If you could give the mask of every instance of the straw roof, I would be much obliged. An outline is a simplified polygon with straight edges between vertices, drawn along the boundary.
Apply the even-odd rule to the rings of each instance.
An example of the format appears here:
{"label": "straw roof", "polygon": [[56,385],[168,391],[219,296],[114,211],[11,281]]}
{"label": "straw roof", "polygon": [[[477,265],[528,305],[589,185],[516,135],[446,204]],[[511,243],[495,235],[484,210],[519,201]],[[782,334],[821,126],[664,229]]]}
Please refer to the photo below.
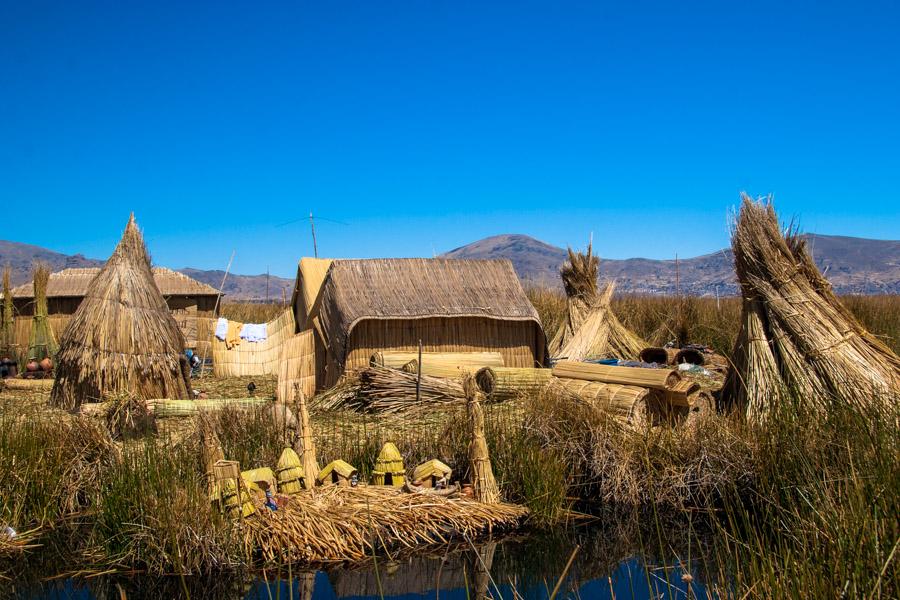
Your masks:
{"label": "straw roof", "polygon": [[309,325],[307,321],[319,296],[324,280],[333,261],[328,259],[305,257],[298,262],[297,274],[291,303],[295,308],[295,316],[299,329],[306,329]]}
{"label": "straw roof", "polygon": [[61,338],[56,367],[57,377],[51,395],[51,402],[57,406],[70,407],[124,393],[140,399],[166,398],[185,399],[189,394],[180,367],[180,358],[184,348],[184,338],[152,276],[149,258],[140,232],[132,215],[116,249],[94,280]]}
{"label": "straw roof", "polygon": [[398,259],[370,259],[366,260],[334,260],[323,283],[318,316],[329,345],[340,363],[344,362],[347,341],[354,327],[363,320],[412,320],[439,317],[470,317],[509,321],[532,322],[540,328],[539,316],[525,294],[509,260]]}
{"label": "straw roof", "polygon": [[452,474],[452,470],[448,465],[437,459],[431,459],[419,465],[414,469],[413,476],[413,481],[420,481],[428,477],[437,477],[441,478],[448,477]]}
{"label": "straw roof", "polygon": [[387,463],[399,461],[403,460],[398,448],[393,442],[386,442],[382,448],[376,460],[376,463],[382,462]]}
{"label": "straw roof", "polygon": [[[68,268],[51,274],[48,282],[47,293],[47,298],[68,297],[83,297],[87,295],[93,281],[102,269],[98,267]],[[219,294],[218,290],[181,273],[162,267],[152,267],[153,278],[162,296],[215,296]],[[34,297],[33,282],[28,282],[12,289],[11,294],[15,300],[26,300]]]}
{"label": "straw roof", "polygon": [[331,462],[319,472],[317,479],[320,482],[326,482],[331,476],[332,472],[335,472],[342,477],[347,479],[351,478],[353,474],[357,473],[357,469],[348,463],[340,459]]}

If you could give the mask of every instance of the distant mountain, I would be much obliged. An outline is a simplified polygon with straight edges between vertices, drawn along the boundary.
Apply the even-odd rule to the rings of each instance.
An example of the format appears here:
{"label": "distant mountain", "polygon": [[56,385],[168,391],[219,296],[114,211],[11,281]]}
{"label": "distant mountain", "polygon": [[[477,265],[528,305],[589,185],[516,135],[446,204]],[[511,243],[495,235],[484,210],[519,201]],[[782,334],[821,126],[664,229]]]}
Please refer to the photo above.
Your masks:
{"label": "distant mountain", "polygon": [[[816,262],[823,270],[838,293],[900,293],[900,242],[849,237],[807,234],[805,238]],[[537,285],[560,286],[559,269],[566,257],[566,251],[525,235],[512,234],[489,237],[453,250],[442,256],[450,258],[509,258],[523,282]],[[669,294],[676,292],[676,261],[635,258],[621,260],[603,259],[601,247],[601,278],[617,280],[618,290],[623,292]],[[677,269],[680,290],[691,295],[737,295],[738,289],[733,270],[733,256],[729,248],[711,254],[679,260]]]}
{"label": "distant mountain", "polygon": [[[14,286],[27,282],[31,276],[32,263],[39,260],[47,263],[53,272],[66,268],[102,266],[106,261],[87,258],[80,254],[68,255],[37,246],[9,241],[0,240],[0,268],[9,265],[12,269],[11,281]],[[244,300],[265,301],[267,292],[266,275],[240,275],[229,273],[223,290],[226,295],[226,300]],[[273,301],[280,301],[284,291],[284,297],[289,301],[293,290],[294,280],[270,276],[268,286],[268,298]],[[201,270],[190,268],[184,268],[179,271],[217,289],[222,283],[224,271],[218,270]]]}

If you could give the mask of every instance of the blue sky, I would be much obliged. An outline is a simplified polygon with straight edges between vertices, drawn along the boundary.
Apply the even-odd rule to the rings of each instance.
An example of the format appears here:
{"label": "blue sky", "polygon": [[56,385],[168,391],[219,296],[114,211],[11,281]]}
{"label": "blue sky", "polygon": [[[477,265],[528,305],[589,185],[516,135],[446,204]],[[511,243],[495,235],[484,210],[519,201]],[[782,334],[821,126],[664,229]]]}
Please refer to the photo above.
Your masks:
{"label": "blue sky", "polygon": [[222,3],[6,2],[0,8],[0,201],[7,216],[0,223],[0,237],[102,258],[108,255],[134,209],[157,264],[222,269],[235,249],[235,272],[292,275],[297,258],[313,252],[306,217],[311,210],[325,219],[317,226],[320,254],[331,256],[430,256],[495,233],[525,233],[557,245],[583,245],[592,231],[600,256],[669,258],[711,252],[728,244],[728,217],[742,189],[755,195],[773,193],[783,217],[797,216],[805,231],[900,239],[900,9],[898,3],[778,3],[420,2]]}

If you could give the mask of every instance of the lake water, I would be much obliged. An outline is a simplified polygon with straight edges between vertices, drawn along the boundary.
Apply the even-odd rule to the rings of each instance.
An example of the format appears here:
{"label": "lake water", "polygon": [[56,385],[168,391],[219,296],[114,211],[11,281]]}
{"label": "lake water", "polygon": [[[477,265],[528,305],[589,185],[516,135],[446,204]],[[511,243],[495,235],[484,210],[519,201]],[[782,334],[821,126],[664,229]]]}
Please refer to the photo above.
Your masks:
{"label": "lake water", "polygon": [[[16,598],[50,600],[98,600],[126,598],[169,598],[178,597],[259,600],[291,599],[308,600],[390,598],[463,600],[477,597],[540,599],[548,598],[577,546],[578,550],[557,598],[599,598],[645,600],[652,598],[706,598],[708,589],[704,577],[708,545],[701,543],[696,535],[667,531],[667,539],[618,522],[506,538],[472,545],[467,543],[405,558],[379,557],[377,563],[350,568],[340,567],[311,572],[257,573],[243,577],[229,575],[206,580],[168,578],[160,579],[138,578],[67,581],[25,586],[13,592]],[[665,563],[650,557],[666,554]]]}

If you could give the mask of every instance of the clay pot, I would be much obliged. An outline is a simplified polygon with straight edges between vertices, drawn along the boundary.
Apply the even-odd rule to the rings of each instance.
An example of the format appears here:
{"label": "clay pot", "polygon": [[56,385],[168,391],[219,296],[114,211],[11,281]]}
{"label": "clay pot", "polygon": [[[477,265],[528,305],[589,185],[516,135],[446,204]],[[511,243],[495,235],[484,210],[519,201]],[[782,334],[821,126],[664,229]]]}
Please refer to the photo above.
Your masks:
{"label": "clay pot", "polygon": [[41,360],[39,365],[41,369],[45,372],[49,372],[52,370],[53,366],[51,359],[47,357]]}
{"label": "clay pot", "polygon": [[26,365],[26,371],[30,372],[34,372],[38,371],[39,367],[39,366],[38,362],[32,359],[33,360],[28,361]]}

